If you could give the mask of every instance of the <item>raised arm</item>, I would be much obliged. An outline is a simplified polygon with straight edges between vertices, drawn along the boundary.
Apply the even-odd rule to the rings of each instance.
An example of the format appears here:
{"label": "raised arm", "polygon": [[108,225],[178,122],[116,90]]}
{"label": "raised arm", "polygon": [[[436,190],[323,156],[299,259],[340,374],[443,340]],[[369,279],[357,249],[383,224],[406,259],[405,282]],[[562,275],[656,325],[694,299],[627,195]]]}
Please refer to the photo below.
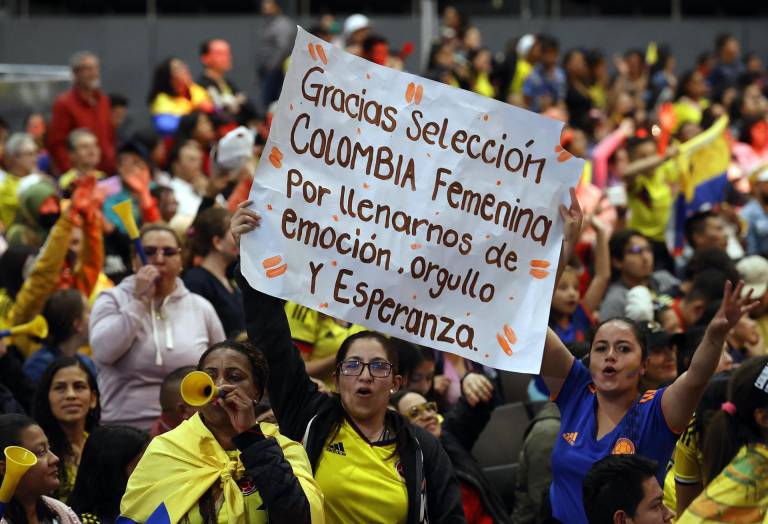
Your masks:
{"label": "raised arm", "polygon": [[643,158],[630,163],[622,174],[624,181],[629,184],[639,175],[657,168],[667,161],[676,156],[679,152],[678,148],[674,146],[668,148],[666,152],[662,155],[655,154],[646,158]]}
{"label": "raised arm", "polygon": [[596,311],[605,295],[607,289],[610,282],[611,270],[608,237],[605,225],[593,216],[591,220],[591,224],[596,233],[595,254],[595,272],[583,298],[583,303],[590,314]]}
{"label": "raised arm", "polygon": [[722,354],[726,335],[734,327],[741,317],[755,308],[760,303],[751,299],[751,292],[745,297],[740,297],[744,284],[740,281],[734,290],[731,282],[726,282],[723,300],[717,313],[707,327],[704,337],[695,351],[689,368],[666,389],[662,398],[662,410],[668,425],[674,430],[683,430],[687,425],[708,383],[715,371]]}
{"label": "raised arm", "polygon": [[[264,353],[269,366],[268,390],[271,404],[280,427],[281,433],[296,441],[302,441],[307,425],[322,403],[331,399],[319,392],[316,384],[310,379],[298,349],[293,344],[286,314],[281,300],[253,289],[238,269],[236,276],[240,288],[243,294],[243,302],[247,333],[250,341]],[[249,233],[259,226],[261,216],[246,207],[252,203],[247,201],[242,203],[232,217],[231,228],[235,241],[239,244],[241,235]]]}

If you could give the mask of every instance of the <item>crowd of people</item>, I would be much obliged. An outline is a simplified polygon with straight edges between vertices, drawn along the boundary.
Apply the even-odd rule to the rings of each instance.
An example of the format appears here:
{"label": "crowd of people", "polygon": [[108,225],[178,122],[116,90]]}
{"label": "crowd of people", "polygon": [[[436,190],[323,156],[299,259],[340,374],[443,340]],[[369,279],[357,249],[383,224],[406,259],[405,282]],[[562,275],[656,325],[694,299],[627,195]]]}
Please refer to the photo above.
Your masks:
{"label": "crowd of people", "polygon": [[[260,226],[260,214],[247,200],[286,70],[295,27],[274,0],[262,1],[266,23],[259,37],[258,101],[229,80],[233,52],[224,37],[201,42],[197,80],[188,64],[173,56],[156,66],[146,101],[137,101],[102,90],[99,58],[86,50],[71,57],[73,84],[47,111],[30,115],[21,130],[0,123],[0,328],[23,325],[42,315],[49,329],[43,338],[21,335],[0,339],[0,446],[22,445],[37,456],[37,463],[24,475],[2,518],[10,524],[152,522],[205,524],[257,522],[516,523],[767,523],[768,513],[768,72],[759,54],[742,52],[738,38],[724,33],[693,64],[677,64],[672,48],[651,41],[643,50],[561,49],[555,34],[518,34],[502,54],[483,47],[481,31],[456,9],[447,6],[423,76],[564,121],[561,145],[587,162],[567,208],[561,208],[564,236],[540,375],[532,378],[523,399],[533,416],[528,428],[519,428],[522,444],[514,499],[488,478],[472,451],[496,407],[506,401],[499,373],[461,357],[403,341],[254,290],[238,267],[241,236]],[[691,188],[682,146],[725,118],[729,156],[724,189],[700,208],[679,210],[679,196]],[[414,46],[393,49],[369,18],[357,13],[340,21],[327,14],[310,32],[376,64],[402,69]],[[195,369],[209,374],[220,393],[202,408],[186,404],[180,393],[180,381]],[[112,206],[128,200],[140,229],[139,245]],[[143,103],[152,120],[139,128],[130,115]],[[233,161],[230,152],[244,147],[248,154]]]}

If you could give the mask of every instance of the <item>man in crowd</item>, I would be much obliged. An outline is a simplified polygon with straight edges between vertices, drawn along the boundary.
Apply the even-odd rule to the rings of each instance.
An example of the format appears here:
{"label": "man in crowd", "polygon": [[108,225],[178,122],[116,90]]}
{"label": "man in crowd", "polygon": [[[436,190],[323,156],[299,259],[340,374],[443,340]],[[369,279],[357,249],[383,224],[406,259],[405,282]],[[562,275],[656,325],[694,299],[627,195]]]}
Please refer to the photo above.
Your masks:
{"label": "man in crowd", "polygon": [[246,97],[226,75],[232,69],[232,56],[229,43],[222,39],[210,39],[203,42],[200,47],[200,57],[204,70],[197,83],[207,90],[217,110],[225,112],[235,117],[239,112],[241,107],[246,101]]}
{"label": "man in crowd", "polygon": [[97,169],[101,159],[101,153],[96,136],[87,129],[80,128],[74,130],[70,133],[67,141],[70,157],[71,169],[61,175],[59,179],[59,185],[65,192],[69,190],[73,182],[82,177],[90,174],[99,179],[105,178],[105,174]]}
{"label": "man in crowd", "polygon": [[87,51],[75,53],[70,62],[74,79],[72,88],[58,97],[54,103],[48,137],[48,147],[55,166],[60,174],[72,168],[67,143],[67,139],[71,131],[78,128],[88,128],[97,138],[102,155],[99,169],[108,173],[113,173],[115,169],[115,132],[112,121],[110,98],[101,91],[100,64],[97,56]]}
{"label": "man in crowd", "polygon": [[284,15],[278,3],[274,0],[262,0],[261,13],[265,18],[264,25],[259,33],[260,37],[257,47],[257,75],[260,85],[263,108],[268,108],[271,103],[278,99],[282,87],[283,75],[283,63],[290,53],[292,48],[296,31],[296,26],[288,17]]}

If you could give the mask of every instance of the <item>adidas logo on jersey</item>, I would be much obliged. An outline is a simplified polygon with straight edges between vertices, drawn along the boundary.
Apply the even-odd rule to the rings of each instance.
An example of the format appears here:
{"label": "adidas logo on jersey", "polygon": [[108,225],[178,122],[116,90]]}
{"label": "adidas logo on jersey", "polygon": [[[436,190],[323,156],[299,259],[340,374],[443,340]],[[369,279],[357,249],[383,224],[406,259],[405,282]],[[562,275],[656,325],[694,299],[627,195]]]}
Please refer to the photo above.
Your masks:
{"label": "adidas logo on jersey", "polygon": [[567,443],[572,446],[573,446],[578,435],[578,432],[570,432],[566,433],[563,433],[562,436]]}
{"label": "adidas logo on jersey", "polygon": [[326,450],[329,452],[344,456],[346,456],[346,453],[344,447],[343,442],[339,442],[335,443],[332,443],[327,446]]}

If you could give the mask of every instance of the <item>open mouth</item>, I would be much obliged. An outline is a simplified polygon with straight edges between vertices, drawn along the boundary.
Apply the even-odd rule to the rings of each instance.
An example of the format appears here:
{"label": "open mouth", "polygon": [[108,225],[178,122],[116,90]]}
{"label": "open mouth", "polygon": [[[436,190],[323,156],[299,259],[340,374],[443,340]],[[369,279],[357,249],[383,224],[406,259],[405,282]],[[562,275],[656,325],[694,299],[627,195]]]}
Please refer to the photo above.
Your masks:
{"label": "open mouth", "polygon": [[617,371],[614,367],[610,366],[608,366],[604,368],[602,372],[604,376],[610,377],[614,377],[617,375]]}
{"label": "open mouth", "polygon": [[360,397],[367,398],[371,396],[373,391],[369,388],[365,387],[359,387],[355,392],[356,395]]}

